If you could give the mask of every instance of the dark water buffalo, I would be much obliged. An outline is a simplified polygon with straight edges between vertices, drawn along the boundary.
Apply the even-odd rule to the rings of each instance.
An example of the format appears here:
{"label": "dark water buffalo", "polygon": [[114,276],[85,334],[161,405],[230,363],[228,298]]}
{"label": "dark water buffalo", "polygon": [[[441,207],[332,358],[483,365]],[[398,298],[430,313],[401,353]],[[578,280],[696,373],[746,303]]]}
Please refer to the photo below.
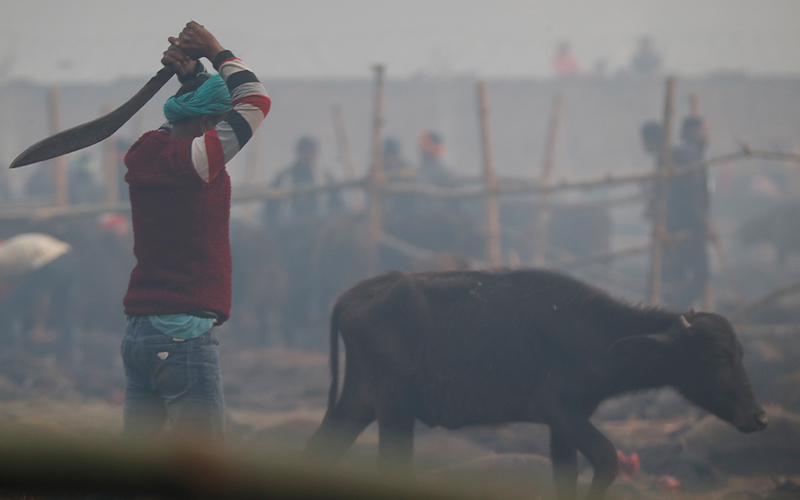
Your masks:
{"label": "dark water buffalo", "polygon": [[[414,421],[454,429],[469,425],[532,422],[547,424],[551,431],[551,454],[559,497],[565,499],[576,497],[577,450],[587,458],[595,471],[589,497],[601,498],[618,473],[615,447],[588,420],[602,400],[623,393],[664,386],[676,387],[688,400],[748,433],[765,428],[766,416],[754,395],[742,364],[742,349],[728,320],[716,314],[691,312],[684,315],[659,309],[645,309],[623,304],[600,290],[562,274],[541,270],[509,271],[457,271],[414,274],[393,272],[363,281],[341,295],[333,309],[330,324],[332,382],[328,409],[321,426],[309,441],[305,455],[330,461],[339,458],[367,426],[377,418],[379,429],[379,465],[386,470],[411,473]],[[338,331],[348,351],[343,387],[337,402],[338,356]]]}

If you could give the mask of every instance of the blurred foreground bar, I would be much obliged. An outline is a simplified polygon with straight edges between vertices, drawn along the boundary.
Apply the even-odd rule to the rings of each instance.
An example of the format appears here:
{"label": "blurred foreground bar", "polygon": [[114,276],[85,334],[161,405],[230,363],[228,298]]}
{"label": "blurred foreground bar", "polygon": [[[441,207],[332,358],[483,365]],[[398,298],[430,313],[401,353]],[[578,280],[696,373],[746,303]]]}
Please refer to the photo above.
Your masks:
{"label": "blurred foreground bar", "polygon": [[273,498],[292,499],[390,499],[411,498],[425,500],[460,498],[464,495],[449,494],[432,486],[407,480],[402,481],[371,472],[359,473],[351,469],[308,466],[302,468],[295,458],[282,459],[266,450],[263,456],[244,455],[231,449],[200,448],[163,439],[157,446],[141,446],[119,439],[86,441],[64,436],[45,436],[34,438],[0,434],[0,489],[5,493],[76,495],[110,495],[116,498],[129,498],[144,495],[160,498],[259,499]]}

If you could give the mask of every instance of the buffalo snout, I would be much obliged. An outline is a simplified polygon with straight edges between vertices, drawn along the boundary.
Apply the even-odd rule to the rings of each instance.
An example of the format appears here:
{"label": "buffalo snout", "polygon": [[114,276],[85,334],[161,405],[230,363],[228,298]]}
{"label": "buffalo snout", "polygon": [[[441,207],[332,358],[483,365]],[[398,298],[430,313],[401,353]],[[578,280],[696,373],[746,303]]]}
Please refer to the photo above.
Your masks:
{"label": "buffalo snout", "polygon": [[768,421],[766,414],[763,410],[759,410],[748,415],[741,419],[737,419],[735,426],[740,432],[747,433],[751,433],[763,430],[767,427]]}

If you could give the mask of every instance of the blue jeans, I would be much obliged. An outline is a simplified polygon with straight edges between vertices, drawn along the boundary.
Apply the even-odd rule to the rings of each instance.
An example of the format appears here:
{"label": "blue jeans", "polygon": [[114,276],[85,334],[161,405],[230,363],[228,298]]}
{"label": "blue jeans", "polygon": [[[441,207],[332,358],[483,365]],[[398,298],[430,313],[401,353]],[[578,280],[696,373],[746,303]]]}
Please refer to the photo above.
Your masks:
{"label": "blue jeans", "polygon": [[147,316],[131,316],[121,348],[126,378],[126,393],[124,407],[124,432],[126,436],[137,439],[156,437],[167,422],[177,436],[194,440],[201,439],[221,442],[224,438],[224,403],[218,353],[218,339],[211,329],[195,339],[184,340],[171,338],[154,328]]}

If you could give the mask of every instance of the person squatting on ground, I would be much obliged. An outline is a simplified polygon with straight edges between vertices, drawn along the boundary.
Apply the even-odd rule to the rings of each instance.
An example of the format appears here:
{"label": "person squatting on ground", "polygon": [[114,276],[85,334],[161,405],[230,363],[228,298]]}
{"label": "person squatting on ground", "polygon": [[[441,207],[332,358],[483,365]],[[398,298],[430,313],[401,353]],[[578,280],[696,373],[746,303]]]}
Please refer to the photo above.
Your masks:
{"label": "person squatting on ground", "polygon": [[[221,442],[224,438],[224,405],[216,337],[212,328],[228,319],[231,306],[231,257],[229,227],[232,183],[224,165],[246,144],[269,111],[271,101],[254,73],[229,50],[225,50],[210,32],[196,22],[189,22],[177,38],[169,37],[170,44],[161,62],[175,70],[183,86],[163,107],[168,122],[157,130],[145,133],[130,149],[125,158],[130,196],[136,261],[123,304],[129,322],[121,348],[126,377],[124,432],[129,437],[142,438],[155,436],[168,423],[177,436]],[[219,74],[205,73],[200,57],[209,59]]]}
{"label": "person squatting on ground", "polygon": [[[13,237],[0,244],[0,323],[0,337],[4,344],[3,353],[10,355],[19,351],[27,342],[25,335],[35,329],[33,323],[47,318],[58,334],[56,345],[58,358],[67,361],[80,362],[82,356],[80,332],[77,327],[76,292],[78,265],[71,245],[44,233],[24,233]],[[49,311],[30,321],[29,314],[44,298],[49,298]]]}

